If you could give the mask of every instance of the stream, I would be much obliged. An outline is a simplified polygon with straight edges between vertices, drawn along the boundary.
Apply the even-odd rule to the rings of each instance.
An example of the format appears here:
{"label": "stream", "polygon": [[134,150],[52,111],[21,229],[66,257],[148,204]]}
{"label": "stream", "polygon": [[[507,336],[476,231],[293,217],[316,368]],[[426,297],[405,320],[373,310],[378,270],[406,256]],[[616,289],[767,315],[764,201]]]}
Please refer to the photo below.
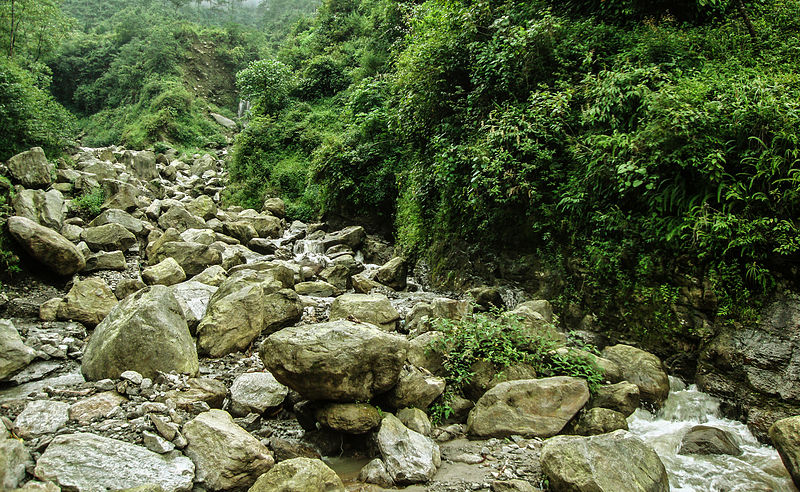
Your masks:
{"label": "stream", "polygon": [[[776,450],[769,446],[759,443],[743,423],[724,418],[720,415],[719,400],[698,390],[695,385],[687,386],[678,379],[670,377],[671,392],[662,409],[655,415],[639,408],[628,420],[630,431],[643,439],[656,450],[667,470],[672,492],[726,492],[797,491]],[[683,436],[694,426],[701,424],[708,425],[733,433],[743,452],[740,456],[718,455],[678,455]]]}

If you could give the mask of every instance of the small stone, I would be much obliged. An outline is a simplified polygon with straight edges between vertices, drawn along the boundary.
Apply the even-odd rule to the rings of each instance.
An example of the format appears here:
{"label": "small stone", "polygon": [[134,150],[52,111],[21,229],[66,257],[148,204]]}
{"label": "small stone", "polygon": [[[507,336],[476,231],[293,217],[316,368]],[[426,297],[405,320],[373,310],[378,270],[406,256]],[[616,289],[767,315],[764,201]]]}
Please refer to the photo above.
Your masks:
{"label": "small stone", "polygon": [[136,385],[141,385],[143,378],[141,374],[137,372],[132,370],[121,372],[120,379],[128,381]]}
{"label": "small stone", "polygon": [[169,453],[175,449],[175,445],[158,435],[148,431],[143,431],[143,442],[146,448],[154,452],[161,454]]}

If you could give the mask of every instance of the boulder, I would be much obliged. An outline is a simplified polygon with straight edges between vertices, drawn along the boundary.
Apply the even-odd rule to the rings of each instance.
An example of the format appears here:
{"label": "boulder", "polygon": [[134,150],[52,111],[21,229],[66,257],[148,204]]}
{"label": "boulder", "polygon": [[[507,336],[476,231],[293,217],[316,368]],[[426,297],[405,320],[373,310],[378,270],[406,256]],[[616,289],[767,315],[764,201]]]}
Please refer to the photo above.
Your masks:
{"label": "boulder", "polygon": [[379,268],[375,276],[376,281],[386,286],[396,290],[406,289],[408,268],[406,260],[400,257],[396,257],[391,260]]}
{"label": "boulder", "polygon": [[336,298],[331,306],[330,313],[330,321],[341,319],[355,319],[359,321],[372,324],[386,331],[394,331],[400,316],[396,309],[393,307],[386,296],[381,294],[370,295],[364,294],[345,294]]}
{"label": "boulder", "polygon": [[129,172],[141,180],[146,181],[152,180],[158,178],[158,171],[156,165],[156,157],[153,151],[140,151],[126,150],[120,155],[119,162],[123,163]]}
{"label": "boulder", "polygon": [[639,392],[639,387],[632,383],[624,381],[619,383],[608,385],[598,387],[589,404],[589,407],[598,407],[611,409],[622,413],[626,418],[632,414],[639,406],[640,401]]}
{"label": "boulder", "polygon": [[258,237],[258,234],[256,230],[250,222],[242,220],[243,221],[226,222],[224,225],[224,233],[238,240],[243,244],[247,244],[254,238]]}
{"label": "boulder", "polygon": [[116,297],[120,300],[124,299],[130,295],[135,293],[142,289],[146,288],[146,286],[142,280],[137,278],[134,279],[130,278],[126,278],[121,280],[117,285],[115,292]]}
{"label": "boulder", "polygon": [[205,221],[201,218],[192,214],[182,205],[173,202],[173,205],[164,213],[162,213],[158,220],[158,226],[165,230],[173,227],[179,231],[184,231],[188,229],[205,229]]}
{"label": "boulder", "polygon": [[319,297],[332,297],[338,294],[340,291],[330,283],[323,281],[309,281],[307,282],[302,282],[295,285],[295,290],[299,295]]}
{"label": "boulder", "polygon": [[187,205],[187,210],[192,214],[205,220],[209,220],[215,218],[218,209],[216,203],[208,195],[201,195]]}
{"label": "boulder", "polygon": [[364,466],[359,473],[358,480],[363,483],[374,484],[386,488],[393,487],[394,483],[388,471],[384,462],[380,458],[375,458]]}
{"label": "boulder", "polygon": [[603,357],[617,363],[621,370],[623,379],[639,386],[641,400],[651,404],[658,408],[663,404],[669,393],[669,379],[660,359],[652,354],[628,345],[619,344],[611,347],[606,347],[602,352]]}
{"label": "boulder", "polygon": [[216,170],[217,166],[216,160],[209,154],[204,154],[201,158],[195,159],[191,166],[190,171],[193,175],[197,176],[201,176],[207,171],[212,170]]}
{"label": "boulder", "polygon": [[26,476],[26,468],[33,465],[33,459],[22,441],[17,439],[4,439],[0,438],[0,490],[12,490],[20,486],[22,481]]}
{"label": "boulder", "polygon": [[789,472],[795,485],[800,487],[800,415],[779,420],[772,425],[769,430],[769,437],[779,454],[784,465]]}
{"label": "boulder", "polygon": [[229,130],[235,130],[239,127],[236,122],[224,116],[213,112],[209,114],[218,124]]}
{"label": "boulder", "polygon": [[268,372],[256,372],[254,373],[245,373],[237,377],[231,386],[230,391],[231,413],[238,416],[245,416],[250,413],[256,413],[261,414],[268,409],[280,406],[288,394],[288,388],[280,383]]}
{"label": "boulder", "polygon": [[251,486],[257,478],[273,467],[274,460],[269,450],[258,440],[236,424],[227,412],[215,409],[200,414],[183,426],[183,433],[188,442],[184,452],[196,465],[196,480],[206,488],[212,490],[244,489]]}
{"label": "boulder", "polygon": [[586,403],[590,397],[586,380],[563,376],[549,378],[503,382],[486,392],[478,401],[474,409],[470,412],[467,424],[467,432],[472,435],[483,437],[507,437],[515,434],[524,436],[545,438],[558,434]]}
{"label": "boulder", "polygon": [[171,287],[173,294],[178,302],[189,327],[191,333],[194,335],[197,326],[205,315],[211,298],[218,288],[214,286],[199,282],[195,276],[193,280],[176,284]]}
{"label": "boulder", "polygon": [[15,214],[29,219],[39,224],[57,231],[62,229],[66,216],[67,208],[66,203],[60,191],[53,189],[46,191],[41,190],[23,189],[16,193],[12,201]]}
{"label": "boulder", "polygon": [[160,486],[164,491],[187,492],[192,490],[195,467],[189,459],[183,456],[159,455],[139,446],[122,441],[103,437],[87,433],[77,433],[56,436],[37,462],[34,474],[39,480],[52,480],[64,490],[75,490],[81,492],[93,492],[99,490],[115,490],[150,484]]}
{"label": "boulder", "polygon": [[168,257],[157,264],[147,268],[142,271],[142,277],[145,283],[149,285],[163,285],[170,286],[182,282],[186,279],[186,275],[184,271],[174,258]]}
{"label": "boulder", "polygon": [[123,226],[115,223],[110,223],[100,226],[87,228],[82,231],[81,238],[89,247],[93,251],[126,251],[136,243],[136,237]]}
{"label": "boulder", "polygon": [[145,233],[144,223],[140,220],[135,218],[125,211],[120,209],[107,209],[102,212],[89,223],[89,227],[97,227],[113,223],[119,224],[134,235],[139,236]]}
{"label": "boulder", "polygon": [[215,287],[219,287],[227,278],[227,274],[224,268],[219,265],[212,265],[204,270],[198,275],[194,276],[192,280],[198,282]]}
{"label": "boulder", "polygon": [[682,438],[679,454],[700,454],[704,455],[713,454],[722,454],[736,456],[742,455],[742,451],[737,442],[733,434],[727,431],[713,427],[704,425],[698,425],[691,428],[687,434]]}
{"label": "boulder", "polygon": [[197,403],[204,403],[213,408],[221,408],[228,391],[226,387],[222,382],[209,378],[190,378],[187,382],[185,389],[168,391],[164,396],[158,399],[163,401],[170,400],[175,404],[177,408],[190,412],[195,411]]}
{"label": "boulder", "polygon": [[123,403],[128,400],[114,391],[107,391],[79,401],[71,405],[68,410],[70,420],[85,424],[90,422],[95,419],[106,417]]}
{"label": "boulder", "polygon": [[440,452],[438,447],[433,440],[405,427],[400,420],[391,414],[388,414],[382,418],[380,429],[377,434],[378,447],[388,472],[395,484],[399,485],[429,482],[434,476],[441,463]]}
{"label": "boulder", "polygon": [[218,265],[222,263],[222,255],[220,251],[204,244],[180,241],[170,241],[162,243],[152,256],[148,255],[150,264],[153,265],[158,263],[169,257],[173,258],[181,267],[187,275],[195,275],[200,273],[210,266],[214,265]]}
{"label": "boulder", "polygon": [[124,255],[122,251],[116,251],[110,252],[100,251],[87,257],[86,258],[86,265],[84,272],[89,272],[101,270],[111,270],[124,271],[127,267],[127,263]]}
{"label": "boulder", "polygon": [[117,378],[125,370],[134,370],[151,379],[160,371],[196,374],[199,368],[197,353],[181,308],[170,289],[164,286],[153,286],[129,296],[117,304],[98,326],[90,338],[84,354],[81,370],[86,380],[98,380],[106,378]]}
{"label": "boulder", "polygon": [[21,184],[27,188],[42,188],[51,184],[54,170],[54,166],[48,162],[43,149],[39,147],[34,148],[16,155],[12,157],[8,160],[7,165],[12,180]]}
{"label": "boulder", "polygon": [[349,246],[354,251],[359,249],[366,237],[366,233],[363,227],[359,226],[349,226],[339,231],[325,235],[322,245],[324,250],[338,244],[343,244]]}
{"label": "boulder", "polygon": [[500,291],[497,287],[482,286],[470,289],[468,293],[477,305],[478,310],[482,311],[486,311],[492,308],[505,309],[505,302],[502,298]]}
{"label": "boulder", "polygon": [[553,490],[584,492],[666,492],[670,490],[668,478],[665,467],[654,450],[639,438],[622,429],[614,432],[591,437],[559,436],[547,440],[541,450],[540,459],[542,470],[548,478],[550,486]]}
{"label": "boulder", "polygon": [[26,367],[36,356],[36,351],[24,344],[22,339],[14,325],[10,320],[0,320],[0,381],[5,381]]}
{"label": "boulder", "polygon": [[260,346],[260,356],[266,367],[282,383],[297,391],[306,398],[314,400],[353,401],[365,401],[392,388],[397,382],[406,357],[406,342],[404,338],[388,334],[375,327],[343,320],[286,328],[269,336]]}
{"label": "boulder", "polygon": [[284,327],[300,321],[303,311],[303,307],[302,302],[296,292],[290,289],[282,289],[277,292],[270,294],[266,296],[266,303],[264,307],[264,325],[263,332],[269,334],[274,332]]}
{"label": "boulder", "polygon": [[43,435],[55,433],[68,422],[69,418],[68,414],[69,404],[62,402],[46,400],[37,400],[29,403],[25,408],[17,417],[14,422],[14,433],[18,436],[24,439],[29,439]]}
{"label": "boulder", "polygon": [[607,433],[622,429],[623,430],[628,430],[628,425],[625,417],[622,413],[606,408],[597,407],[583,411],[574,426],[574,433],[583,436],[587,436]]}
{"label": "boulder", "polygon": [[78,321],[89,327],[95,327],[106,317],[117,304],[117,299],[114,293],[103,279],[98,277],[92,277],[75,282],[59,306],[57,315],[58,319]]}
{"label": "boulder", "polygon": [[113,179],[103,179],[100,184],[104,194],[107,198],[101,208],[119,209],[127,211],[134,211],[138,206],[138,200],[142,195],[142,190],[138,187],[131,184]]}
{"label": "boulder", "polygon": [[266,238],[280,238],[283,234],[283,230],[281,222],[279,218],[268,215],[257,215],[252,217],[248,217],[247,219],[254,228],[257,234],[257,237]]}
{"label": "boulder", "polygon": [[350,434],[363,434],[377,427],[381,422],[381,416],[378,410],[372,405],[360,403],[328,403],[316,410],[315,414],[316,418],[320,424],[333,430]]}
{"label": "boulder", "polygon": [[248,492],[345,492],[344,486],[338,475],[323,462],[318,459],[299,457],[279,463],[266,473],[260,476]]}
{"label": "boulder", "polygon": [[479,399],[490,389],[505,381],[536,379],[537,375],[534,367],[528,364],[518,363],[501,369],[500,371],[492,362],[484,360],[477,360],[470,368],[473,374],[469,381],[464,385],[464,395],[475,402]]}
{"label": "boulder", "polygon": [[398,411],[396,415],[406,427],[419,433],[426,436],[430,436],[432,429],[430,420],[425,412],[418,408],[405,408]]}
{"label": "boulder", "polygon": [[7,223],[10,234],[22,247],[28,254],[57,274],[65,276],[71,275],[85,268],[85,258],[75,245],[58,233],[48,228],[35,223],[29,219],[14,216],[8,219]]}
{"label": "boulder", "polygon": [[446,384],[444,379],[435,376],[426,370],[418,368],[412,365],[406,364],[401,372],[400,376],[396,385],[386,394],[385,399],[389,406],[396,409],[407,407],[412,407],[421,409],[425,409],[437,398],[444,392]]}

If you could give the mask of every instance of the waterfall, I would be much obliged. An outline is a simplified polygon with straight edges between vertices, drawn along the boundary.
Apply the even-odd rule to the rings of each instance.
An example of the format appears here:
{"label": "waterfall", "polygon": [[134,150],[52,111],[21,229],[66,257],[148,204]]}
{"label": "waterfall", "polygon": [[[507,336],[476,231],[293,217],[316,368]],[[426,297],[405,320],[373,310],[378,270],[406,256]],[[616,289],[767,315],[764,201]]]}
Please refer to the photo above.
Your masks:
{"label": "waterfall", "polygon": [[237,115],[239,119],[241,119],[248,115],[249,112],[251,108],[251,104],[249,101],[245,100],[240,100],[239,102]]}

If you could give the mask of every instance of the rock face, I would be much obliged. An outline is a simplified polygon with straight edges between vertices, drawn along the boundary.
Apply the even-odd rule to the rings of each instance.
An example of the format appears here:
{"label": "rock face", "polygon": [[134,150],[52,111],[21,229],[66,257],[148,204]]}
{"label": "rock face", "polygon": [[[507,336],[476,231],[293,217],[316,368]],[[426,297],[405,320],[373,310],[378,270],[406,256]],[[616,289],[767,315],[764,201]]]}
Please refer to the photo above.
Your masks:
{"label": "rock face", "polygon": [[377,443],[387,470],[393,481],[398,485],[419,483],[423,483],[432,479],[441,463],[439,448],[431,439],[407,428],[394,415],[388,414],[382,419],[380,429],[377,435]]}
{"label": "rock face", "polygon": [[372,295],[360,294],[345,294],[339,297],[331,304],[330,320],[347,319],[352,316],[359,321],[373,324],[386,331],[394,331],[398,320],[400,319],[400,315],[397,311],[391,304],[386,296],[381,294]]}
{"label": "rock face", "polygon": [[297,391],[306,398],[314,400],[353,401],[365,401],[392,388],[397,382],[406,357],[406,340],[367,325],[341,320],[331,322],[286,328],[269,336],[260,346],[260,355],[264,364],[280,382]]}
{"label": "rock face", "polygon": [[251,486],[259,476],[268,471],[274,465],[274,460],[268,449],[256,439],[236,424],[227,412],[220,410],[210,410],[199,415],[183,426],[183,432],[188,442],[185,452],[196,465],[197,480],[210,490],[242,489]]}
{"label": "rock face", "polygon": [[345,488],[337,474],[320,460],[301,457],[280,462],[266,473],[259,477],[255,484],[247,492],[344,492]]}
{"label": "rock face", "polygon": [[742,451],[736,441],[735,437],[730,433],[718,428],[703,425],[694,426],[683,438],[679,454],[724,454],[736,456],[740,455]]}
{"label": "rock face", "polygon": [[560,432],[589,399],[588,386],[583,379],[560,376],[540,379],[511,381],[498,384],[483,395],[469,415],[467,426],[470,434],[483,437],[506,437],[517,434],[529,437],[550,437]]}
{"label": "rock face", "polygon": [[125,370],[134,370],[146,377],[154,378],[158,371],[167,372],[173,371],[195,375],[198,370],[198,360],[196,350],[180,306],[168,287],[154,286],[140,291],[117,304],[98,326],[88,342],[83,360],[81,370],[86,379],[93,380],[116,378]]}
{"label": "rock face", "polygon": [[163,456],[136,445],[87,433],[78,433],[57,436],[48,447],[36,464],[35,475],[39,480],[52,480],[64,490],[90,491],[123,489],[148,484],[158,485],[165,491],[191,491],[193,482],[195,466],[188,458]]}
{"label": "rock face", "polygon": [[27,188],[39,188],[48,186],[52,181],[51,173],[53,170],[53,166],[48,161],[42,148],[38,147],[34,148],[16,155],[8,160],[7,166],[12,178]]}
{"label": "rock face", "polygon": [[559,436],[547,440],[542,448],[540,462],[553,490],[583,492],[668,492],[670,489],[666,470],[655,451],[640,439],[623,430],[619,430],[612,433],[589,437]]}
{"label": "rock face", "polygon": [[777,450],[786,468],[789,472],[796,486],[800,486],[800,416],[793,417],[782,419],[774,423],[769,430],[769,437]]}
{"label": "rock face", "polygon": [[742,418],[746,418],[748,426],[757,438],[764,441],[772,424],[781,419],[800,414],[800,359],[797,355],[800,351],[800,294],[783,297],[768,305],[761,314],[759,323],[745,326],[729,327],[722,326],[717,336],[704,346],[698,358],[697,383],[701,390],[719,397],[733,408],[740,409]]}
{"label": "rock face", "polygon": [[94,327],[104,319],[117,303],[117,298],[103,279],[94,277],[76,282],[58,307],[58,318],[64,320],[72,320],[80,322],[89,327]]}
{"label": "rock face", "polygon": [[18,332],[10,320],[0,320],[0,380],[5,380],[12,376],[24,368],[35,358],[36,354],[35,350],[24,345],[23,341]]}
{"label": "rock face", "polygon": [[639,386],[641,400],[658,407],[665,401],[669,393],[669,381],[668,376],[660,360],[657,356],[631,346],[619,344],[614,346],[605,348],[602,353],[603,357],[616,363],[622,371],[623,379]]}
{"label": "rock face", "polygon": [[245,373],[236,378],[230,388],[231,398],[231,412],[235,415],[245,416],[249,413],[262,413],[268,409],[281,405],[288,393],[288,388],[280,383],[268,372],[259,372],[255,373]]}
{"label": "rock face", "polygon": [[48,228],[35,223],[29,219],[14,216],[9,218],[7,223],[10,234],[22,247],[32,257],[59,275],[69,276],[83,269],[86,265],[84,257],[75,245],[58,233]]}

